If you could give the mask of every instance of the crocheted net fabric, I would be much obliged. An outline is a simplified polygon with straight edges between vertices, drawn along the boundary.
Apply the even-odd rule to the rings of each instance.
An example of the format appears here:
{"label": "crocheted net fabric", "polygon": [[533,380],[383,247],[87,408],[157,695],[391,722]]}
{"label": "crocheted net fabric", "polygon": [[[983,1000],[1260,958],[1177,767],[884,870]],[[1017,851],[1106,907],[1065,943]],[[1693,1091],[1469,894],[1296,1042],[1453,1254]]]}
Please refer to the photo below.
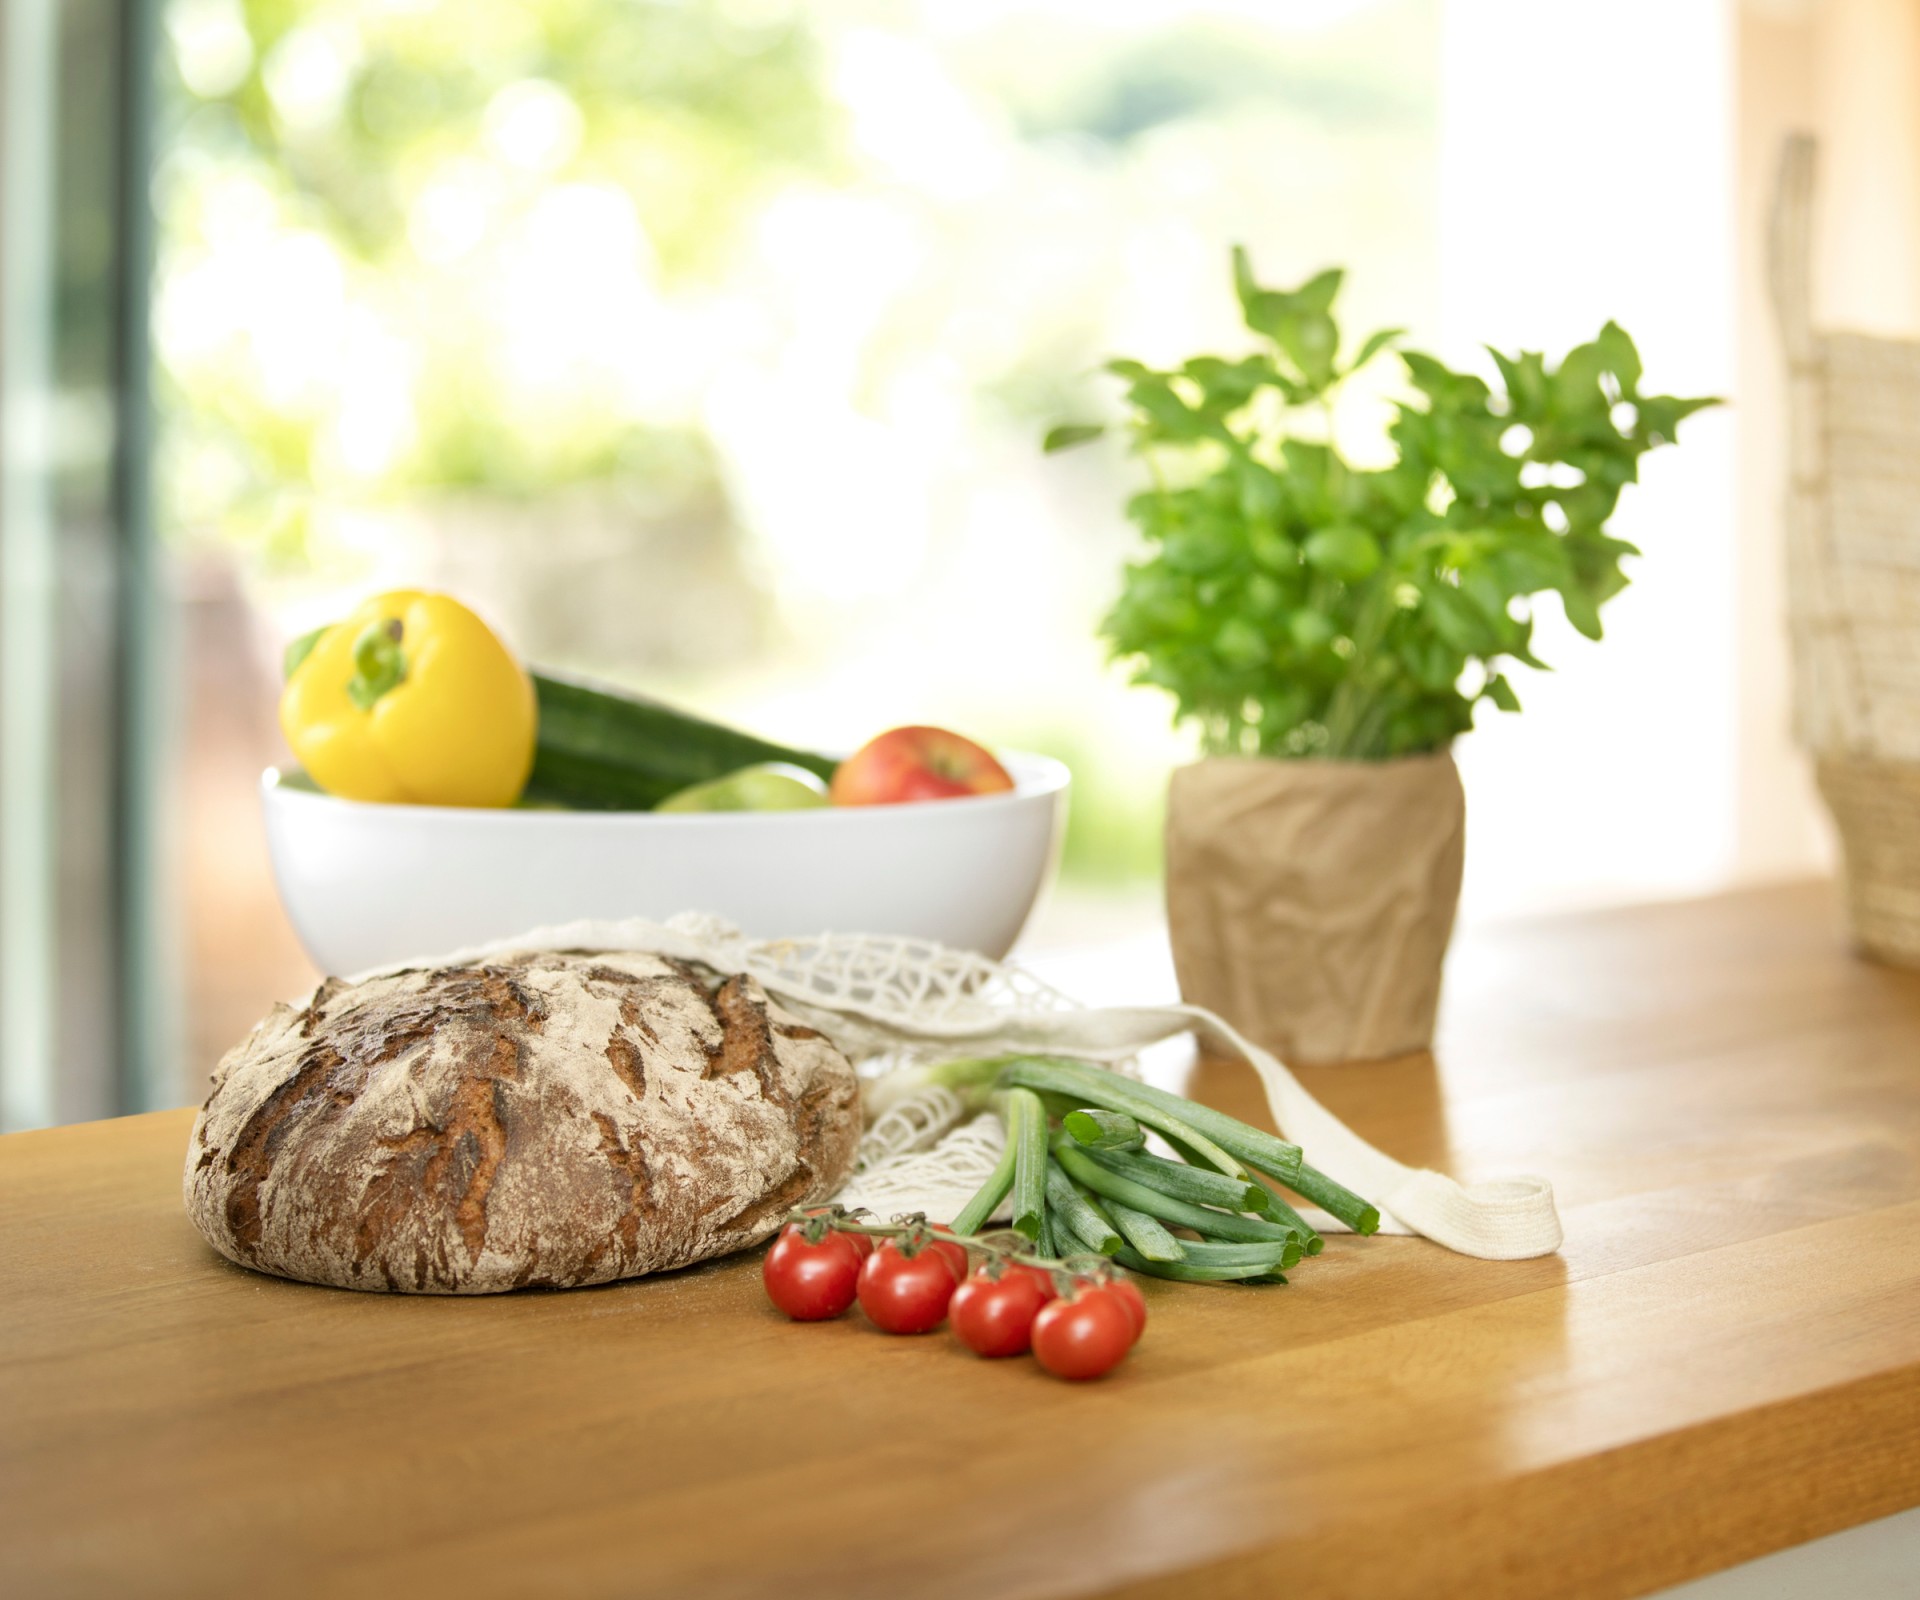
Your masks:
{"label": "crocheted net fabric", "polygon": [[1243,1060],[1259,1075],[1280,1132],[1303,1146],[1311,1163],[1380,1206],[1383,1232],[1418,1233],[1459,1252],[1496,1260],[1550,1254],[1563,1237],[1550,1185],[1539,1177],[1506,1177],[1465,1185],[1444,1174],[1405,1166],[1363,1140],[1310,1096],[1283,1064],[1210,1012],[1191,1006],[1086,1007],[1017,966],[918,939],[829,933],[806,939],[754,940],[715,916],[684,913],[663,924],[639,920],[580,922],[547,928],[434,958],[436,964],[470,961],[519,950],[640,950],[691,962],[717,973],[747,972],[805,1021],[828,1035],[861,1068],[869,1117],[854,1171],[838,1198],[884,1217],[918,1211],[938,1221],[952,1216],[978,1188],[1004,1148],[1005,1130],[990,1112],[971,1117],[958,1096],[943,1087],[903,1088],[902,1069],[956,1057],[1027,1051],[1073,1056],[1128,1072],[1141,1050],[1190,1031],[1210,1055]]}

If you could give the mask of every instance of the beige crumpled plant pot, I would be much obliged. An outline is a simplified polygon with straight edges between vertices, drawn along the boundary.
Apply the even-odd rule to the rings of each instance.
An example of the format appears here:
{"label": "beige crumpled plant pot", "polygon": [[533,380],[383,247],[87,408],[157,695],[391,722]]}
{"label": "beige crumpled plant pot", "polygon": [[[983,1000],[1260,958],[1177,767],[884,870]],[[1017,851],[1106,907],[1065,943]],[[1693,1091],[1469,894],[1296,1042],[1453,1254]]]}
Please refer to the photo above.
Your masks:
{"label": "beige crumpled plant pot", "polygon": [[1371,1059],[1424,1049],[1431,1043],[1442,969],[1460,890],[1464,851],[1464,798],[1453,758],[1445,753],[1378,763],[1216,757],[1174,772],[1167,821],[1167,903],[1174,958],[1183,998],[1216,1011],[1259,1043],[1296,1062]]}

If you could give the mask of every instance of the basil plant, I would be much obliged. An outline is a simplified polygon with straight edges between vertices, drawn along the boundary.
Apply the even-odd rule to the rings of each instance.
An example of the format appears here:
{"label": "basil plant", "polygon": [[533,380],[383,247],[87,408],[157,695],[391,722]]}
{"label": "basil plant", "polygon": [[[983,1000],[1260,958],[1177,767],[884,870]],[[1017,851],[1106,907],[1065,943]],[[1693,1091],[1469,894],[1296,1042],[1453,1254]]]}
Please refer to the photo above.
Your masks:
{"label": "basil plant", "polygon": [[[1260,347],[1237,360],[1200,355],[1169,371],[1117,359],[1105,369],[1125,381],[1130,445],[1149,465],[1153,482],[1126,507],[1146,542],[1102,628],[1115,656],[1134,664],[1136,681],[1170,692],[1179,718],[1197,723],[1208,753],[1379,760],[1437,750],[1471,727],[1477,701],[1517,712],[1511,664],[1542,668],[1531,647],[1536,597],[1552,592],[1579,633],[1600,639],[1602,606],[1628,585],[1621,558],[1640,553],[1606,527],[1645,452],[1673,441],[1680,420],[1715,401],[1640,393],[1641,361],[1629,336],[1613,322],[1551,366],[1541,352],[1492,353],[1500,388],[1413,350],[1397,350],[1412,388],[1389,429],[1397,460],[1368,469],[1346,462],[1332,443],[1332,400],[1340,384],[1398,341],[1398,329],[1372,334],[1343,362],[1333,308],[1343,273],[1326,270],[1291,293],[1259,286],[1241,249],[1232,258],[1239,303]],[[1080,423],[1053,429],[1045,447],[1063,449],[1106,431]]]}

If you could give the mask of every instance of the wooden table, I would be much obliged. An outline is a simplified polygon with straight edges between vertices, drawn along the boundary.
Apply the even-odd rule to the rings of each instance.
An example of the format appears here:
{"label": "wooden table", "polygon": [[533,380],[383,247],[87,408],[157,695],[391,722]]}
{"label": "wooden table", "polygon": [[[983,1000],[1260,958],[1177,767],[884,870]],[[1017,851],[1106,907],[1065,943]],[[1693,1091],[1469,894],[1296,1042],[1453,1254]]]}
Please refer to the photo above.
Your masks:
{"label": "wooden table", "polygon": [[[8,1593],[861,1596],[1630,1596],[1920,1502],[1920,980],[1850,959],[1825,888],[1803,887],[1510,928],[1463,942],[1438,1057],[1316,1072],[1315,1091],[1390,1150],[1471,1177],[1532,1168],[1555,1178],[1569,1235],[1560,1257],[1505,1265],[1465,1260],[1418,1239],[1337,1240],[1284,1290],[1149,1287],[1153,1326],[1125,1368],[1095,1387],[1056,1384],[1026,1362],[983,1364],[947,1338],[889,1339],[860,1324],[787,1325],[763,1303],[751,1256],[629,1286],[473,1301],[390,1298],[310,1288],[249,1274],[215,1258],[183,1219],[178,1180],[190,1113],[176,1112],[0,1139],[0,1592]],[[1243,1070],[1201,1068],[1198,1092],[1244,1111],[1253,1085]]]}

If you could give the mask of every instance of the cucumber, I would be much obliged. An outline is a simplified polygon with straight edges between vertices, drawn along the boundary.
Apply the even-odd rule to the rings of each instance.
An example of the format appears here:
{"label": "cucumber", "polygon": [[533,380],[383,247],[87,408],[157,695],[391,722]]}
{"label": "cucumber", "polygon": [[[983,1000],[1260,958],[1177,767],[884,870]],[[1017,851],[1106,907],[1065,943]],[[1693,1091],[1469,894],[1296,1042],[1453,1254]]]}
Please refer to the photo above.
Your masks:
{"label": "cucumber", "polygon": [[823,755],[784,747],[656,702],[571,679],[533,672],[539,715],[535,763],[525,794],[526,801],[595,810],[645,810],[679,790],[765,761],[788,762],[830,780],[838,762]]}
{"label": "cucumber", "polygon": [[[539,712],[535,762],[522,804],[598,810],[647,810],[677,791],[765,762],[787,762],[830,780],[838,764],[832,758],[779,745],[654,701],[577,680],[531,671]],[[293,641],[286,650],[282,675],[290,677],[328,628],[324,625]]]}

